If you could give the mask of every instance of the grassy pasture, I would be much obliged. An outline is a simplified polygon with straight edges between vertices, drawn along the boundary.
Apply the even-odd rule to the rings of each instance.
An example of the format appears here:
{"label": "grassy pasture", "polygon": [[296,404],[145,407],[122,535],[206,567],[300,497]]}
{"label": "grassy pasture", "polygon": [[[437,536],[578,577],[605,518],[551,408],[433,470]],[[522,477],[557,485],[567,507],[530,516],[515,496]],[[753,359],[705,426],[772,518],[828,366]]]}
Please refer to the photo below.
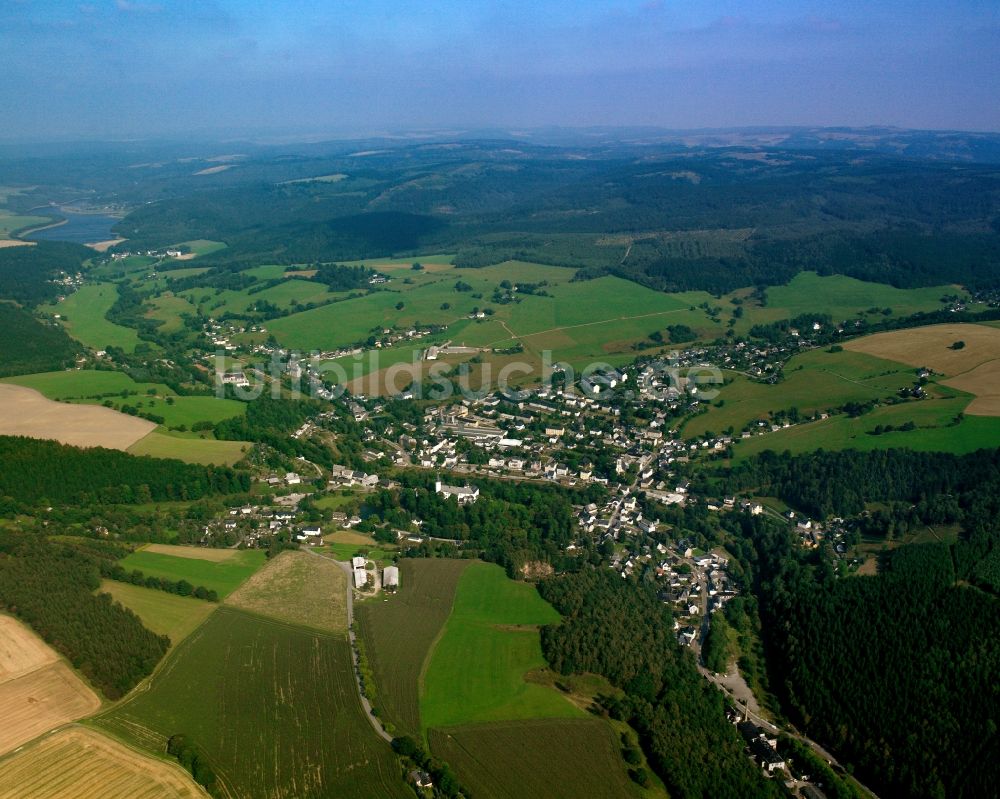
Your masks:
{"label": "grassy pasture", "polygon": [[194,799],[208,796],[179,765],[143,755],[96,731],[79,727],[70,727],[48,736],[0,763],[0,796],[4,799],[124,799]]}
{"label": "grassy pasture", "polygon": [[487,796],[496,799],[616,799],[642,796],[644,792],[630,779],[619,751],[620,746],[609,724],[597,719],[535,719],[530,720],[471,725],[430,731],[430,745],[434,754],[447,762],[456,772],[461,782],[475,796]]}
{"label": "grassy pasture", "polygon": [[177,644],[193,631],[218,607],[216,604],[188,597],[179,596],[162,591],[110,580],[105,580],[101,582],[100,592],[109,594],[118,602],[136,613],[147,628],[160,635],[167,635],[173,644]]}
{"label": "grassy pasture", "polygon": [[146,314],[147,318],[162,322],[159,331],[169,334],[175,333],[184,329],[183,316],[187,314],[194,315],[197,309],[186,298],[168,293],[155,297],[150,300],[152,307]]}
{"label": "grassy pasture", "polygon": [[[734,459],[741,460],[768,449],[780,452],[787,450],[795,455],[821,448],[829,450],[854,449],[866,451],[894,447],[925,451],[940,451],[964,454],[982,448],[1000,446],[1000,418],[965,416],[957,426],[953,421],[966,409],[967,397],[924,400],[880,407],[856,419],[843,415],[833,416],[827,419],[794,426],[739,442],[734,447]],[[905,432],[899,430],[875,436],[871,434],[877,425],[892,425],[897,427],[911,421],[918,425],[916,430]]]}
{"label": "grassy pasture", "polygon": [[136,331],[109,321],[105,316],[118,298],[118,291],[116,285],[105,283],[87,284],[69,295],[61,302],[54,306],[50,306],[46,309],[64,316],[63,323],[70,335],[85,345],[95,350],[102,350],[109,346],[119,347],[127,352],[133,352],[139,340]]}
{"label": "grassy pasture", "polygon": [[[817,349],[794,356],[785,366],[785,379],[778,384],[770,385],[750,380],[738,374],[728,374],[729,384],[718,387],[719,398],[711,401],[708,412],[691,418],[684,426],[685,436],[697,436],[709,431],[720,433],[730,427],[738,431],[746,424],[758,419],[767,419],[769,411],[785,410],[797,406],[802,413],[821,411],[854,401],[861,402],[890,396],[903,386],[910,385],[914,379],[913,369],[900,364],[849,351],[834,353]],[[720,401],[724,404],[720,408],[715,405]]]}
{"label": "grassy pasture", "polygon": [[450,559],[405,559],[400,562],[400,588],[396,595],[380,601],[362,603],[355,607],[356,619],[377,684],[376,706],[382,716],[396,727],[398,734],[408,734],[417,738],[421,736],[420,702],[419,693],[422,674],[429,655],[450,614],[459,578],[470,562]]}
{"label": "grassy pasture", "polygon": [[152,752],[160,752],[166,738],[182,729],[208,757],[229,797],[284,799],[308,796],[401,797],[412,796],[400,777],[397,762],[386,743],[377,738],[358,701],[347,637],[324,635],[223,607],[168,655],[168,659],[152,678],[148,689],[94,719],[97,725]]}
{"label": "grassy pasture", "polygon": [[305,552],[287,552],[282,553],[250,578],[225,601],[228,605],[279,620],[332,632],[342,632],[347,630],[347,573],[330,560]]}
{"label": "grassy pasture", "polygon": [[130,454],[164,458],[174,458],[190,463],[210,465],[233,465],[242,459],[251,446],[250,442],[232,441],[224,441],[194,436],[184,437],[170,435],[154,430],[127,448]]}
{"label": "grassy pasture", "polygon": [[475,562],[464,571],[459,581],[453,608],[441,637],[430,656],[424,675],[420,705],[421,720],[425,728],[439,728],[479,722],[539,718],[574,718],[585,714],[553,689],[525,681],[526,672],[546,666],[541,650],[538,626],[560,621],[558,613],[540,597],[532,585],[510,581],[499,566]]}
{"label": "grassy pasture", "polygon": [[182,242],[165,249],[186,248],[195,256],[203,256],[226,249],[227,245],[223,242],[201,239]]}
{"label": "grassy pasture", "polygon": [[0,211],[0,238],[8,238],[13,234],[23,229],[32,228],[44,225],[52,220],[46,217],[12,214],[8,213],[4,211]]}
{"label": "grassy pasture", "polygon": [[220,597],[226,597],[263,566],[266,558],[263,550],[237,550],[237,556],[227,561],[215,562],[163,554],[139,549],[118,562],[128,570],[138,569],[148,576],[160,577],[176,581],[185,580],[195,586],[201,585],[217,591]]}

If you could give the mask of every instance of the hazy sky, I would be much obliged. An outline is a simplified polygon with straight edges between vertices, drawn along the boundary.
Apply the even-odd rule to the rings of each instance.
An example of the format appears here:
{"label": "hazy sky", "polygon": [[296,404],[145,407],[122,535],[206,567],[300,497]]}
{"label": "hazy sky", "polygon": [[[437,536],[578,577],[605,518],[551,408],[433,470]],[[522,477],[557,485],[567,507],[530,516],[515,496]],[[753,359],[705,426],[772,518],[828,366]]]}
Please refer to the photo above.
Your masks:
{"label": "hazy sky", "polygon": [[411,0],[255,0],[0,0],[0,138],[173,134],[186,131],[364,133],[403,128],[567,125],[652,125],[680,128],[789,124],[864,125],[1000,130],[1000,0],[840,0],[754,0],[739,2],[704,0]]}

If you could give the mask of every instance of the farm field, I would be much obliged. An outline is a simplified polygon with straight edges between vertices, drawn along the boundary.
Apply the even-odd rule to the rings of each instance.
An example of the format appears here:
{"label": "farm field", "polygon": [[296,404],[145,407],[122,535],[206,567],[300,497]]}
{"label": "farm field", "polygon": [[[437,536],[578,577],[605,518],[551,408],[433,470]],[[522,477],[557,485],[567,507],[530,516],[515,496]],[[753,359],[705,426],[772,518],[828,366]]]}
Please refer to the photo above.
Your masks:
{"label": "farm field", "polygon": [[285,551],[278,555],[252,576],[225,601],[228,605],[282,621],[332,632],[347,632],[347,601],[348,577],[343,569],[328,559],[306,552]]}
{"label": "farm field", "polygon": [[102,350],[110,346],[119,347],[127,352],[133,352],[139,340],[135,330],[114,323],[106,319],[106,315],[118,298],[118,291],[115,285],[107,283],[87,284],[66,297],[62,302],[47,308],[50,312],[61,314],[68,333],[86,346],[96,350]]}
{"label": "farm field", "polygon": [[130,454],[164,458],[174,458],[190,463],[218,465],[233,465],[242,459],[251,446],[250,442],[219,440],[195,436],[185,437],[170,435],[154,430],[126,448]]}
{"label": "farm field", "polygon": [[644,792],[630,779],[620,753],[620,746],[609,724],[597,719],[538,719],[532,720],[471,725],[429,732],[430,745],[434,755],[448,762],[472,795],[503,799],[614,799],[643,796]]}
{"label": "farm field", "polygon": [[197,310],[186,298],[174,295],[167,291],[162,296],[151,298],[149,301],[153,308],[145,314],[147,318],[162,322],[158,330],[162,332],[172,334],[184,329],[183,315],[188,314],[194,314]]}
{"label": "farm field", "polygon": [[186,580],[195,586],[201,585],[217,591],[221,599],[226,597],[265,564],[265,552],[257,550],[234,550],[236,556],[229,560],[218,562],[187,557],[180,557],[139,549],[118,562],[127,570],[138,569],[148,576],[160,577],[176,581]]}
{"label": "farm field", "polygon": [[[956,424],[956,417],[966,411],[967,396],[942,399],[930,399],[880,407],[858,418],[840,415],[823,420],[798,425],[738,442],[734,446],[734,459],[739,461],[765,450],[798,454],[821,448],[828,450],[855,449],[864,451],[889,448],[907,448],[919,451],[940,451],[964,454],[982,448],[1000,446],[1000,419],[974,416],[967,416]],[[872,432],[878,425],[898,427],[912,421],[918,428],[911,431],[894,431],[873,436]]]}
{"label": "farm field", "polygon": [[397,594],[383,601],[358,603],[354,610],[369,662],[375,674],[378,694],[375,703],[381,716],[393,724],[399,733],[419,738],[422,733],[420,714],[420,686],[423,672],[430,653],[449,616],[460,576],[469,565],[470,561],[447,559],[403,559],[400,563],[400,588]]}
{"label": "farm field", "polygon": [[168,249],[181,248],[187,248],[194,257],[203,256],[225,249],[227,246],[224,242],[200,239],[177,243]]}
{"label": "farm field", "polygon": [[464,570],[459,580],[453,607],[441,637],[432,652],[424,673],[420,703],[420,716],[424,728],[442,728],[478,722],[540,718],[575,718],[585,714],[553,689],[525,681],[525,673],[546,666],[541,650],[538,626],[559,622],[559,614],[539,596],[533,585],[511,581],[500,567],[476,561]]}
{"label": "farm field", "polygon": [[58,655],[39,637],[25,625],[13,617],[0,615],[0,684],[8,681],[47,665],[58,662]]}
{"label": "farm field", "polygon": [[100,699],[38,636],[25,625],[10,617],[0,616],[0,717],[5,722],[0,728],[0,756],[54,728],[92,713],[100,707]]}
{"label": "farm field", "polygon": [[0,210],[0,239],[10,238],[11,234],[23,229],[42,226],[51,220],[46,217],[12,214]]}
{"label": "farm field", "polygon": [[201,624],[218,606],[217,604],[117,581],[103,580],[98,591],[110,594],[114,600],[136,613],[147,628],[160,635],[168,635],[172,645],[176,645]]}
{"label": "farm field", "polygon": [[345,637],[320,634],[222,607],[168,656],[164,666],[153,675],[148,689],[94,719],[97,726],[153,752],[160,751],[166,737],[182,729],[210,760],[227,797],[283,799],[306,796],[405,797],[412,795],[401,779],[396,759],[386,743],[376,736],[362,710],[354,682],[349,645]]}
{"label": "farm field", "polygon": [[989,416],[996,417],[1000,416],[1000,357],[996,360],[989,361],[946,381],[945,385],[971,394],[975,397],[965,409],[965,413],[978,416]]}
{"label": "farm field", "polygon": [[[913,369],[901,364],[856,352],[831,353],[820,348],[794,356],[784,367],[784,381],[773,385],[756,382],[737,374],[726,375],[732,382],[719,388],[719,398],[710,402],[707,413],[695,416],[686,422],[683,429],[685,436],[698,436],[710,431],[720,434],[731,427],[737,432],[754,420],[767,419],[770,411],[787,410],[795,406],[804,414],[840,406],[849,402],[863,402],[893,395],[900,387],[912,384],[915,378]],[[721,408],[715,404],[721,400]]]}
{"label": "farm field", "polygon": [[194,799],[208,796],[178,765],[143,755],[96,731],[79,727],[71,727],[59,731],[0,762],[0,799]]}
{"label": "farm field", "polygon": [[125,450],[151,432],[156,426],[153,422],[117,412],[111,409],[97,406],[82,407],[55,402],[46,398],[35,390],[4,382],[0,387],[0,435],[21,435],[35,438],[54,439],[62,443],[83,447],[101,446],[111,449]]}
{"label": "farm field", "polygon": [[142,551],[212,562],[227,562],[237,560],[242,550],[226,548],[222,549],[198,546],[163,544],[152,543],[144,546]]}
{"label": "farm field", "polygon": [[246,405],[239,401],[208,396],[178,396],[166,384],[138,383],[124,373],[99,370],[67,370],[62,371],[19,376],[2,381],[35,389],[50,399],[91,404],[101,404],[110,400],[116,409],[126,404],[164,418],[164,424],[169,427],[190,426],[201,421],[214,423],[245,413]]}
{"label": "farm field", "polygon": [[[967,372],[984,363],[1000,358],[1000,329],[984,325],[970,324],[944,324],[879,333],[849,342],[844,345],[846,349],[918,367],[926,367],[950,377]],[[965,341],[964,348],[956,350],[950,348],[955,341]]]}

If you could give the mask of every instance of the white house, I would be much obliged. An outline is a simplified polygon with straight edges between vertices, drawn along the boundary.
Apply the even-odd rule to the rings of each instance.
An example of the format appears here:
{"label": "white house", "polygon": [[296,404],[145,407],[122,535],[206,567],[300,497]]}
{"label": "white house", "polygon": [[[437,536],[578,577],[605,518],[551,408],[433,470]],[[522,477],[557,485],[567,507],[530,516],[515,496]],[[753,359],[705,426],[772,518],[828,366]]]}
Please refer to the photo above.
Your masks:
{"label": "white house", "polygon": [[478,487],[471,487],[467,485],[461,487],[446,485],[439,480],[435,481],[435,492],[445,498],[455,497],[459,504],[470,504],[477,501],[479,497],[479,491]]}

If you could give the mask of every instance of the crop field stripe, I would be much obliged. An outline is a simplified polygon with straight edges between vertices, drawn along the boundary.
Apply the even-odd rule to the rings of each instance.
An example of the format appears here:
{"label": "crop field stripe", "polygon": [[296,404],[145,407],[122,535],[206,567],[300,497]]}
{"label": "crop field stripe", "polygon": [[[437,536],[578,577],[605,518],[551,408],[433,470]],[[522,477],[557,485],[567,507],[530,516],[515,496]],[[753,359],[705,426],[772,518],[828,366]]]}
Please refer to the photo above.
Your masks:
{"label": "crop field stripe", "polygon": [[446,559],[405,559],[400,562],[400,589],[397,595],[384,602],[365,602],[354,606],[360,634],[365,642],[367,655],[375,675],[378,695],[375,704],[382,715],[402,732],[417,738],[423,737],[420,719],[420,696],[424,671],[453,606],[458,579],[471,562]]}
{"label": "crop field stripe", "polygon": [[154,674],[145,690],[137,691],[123,703],[94,720],[145,747],[181,730],[207,755],[230,796],[290,799],[301,796],[351,794],[353,798],[409,796],[388,745],[376,736],[364,715],[355,687],[349,644],[343,635],[318,633],[300,626],[257,617],[224,606],[168,656],[166,665]]}

